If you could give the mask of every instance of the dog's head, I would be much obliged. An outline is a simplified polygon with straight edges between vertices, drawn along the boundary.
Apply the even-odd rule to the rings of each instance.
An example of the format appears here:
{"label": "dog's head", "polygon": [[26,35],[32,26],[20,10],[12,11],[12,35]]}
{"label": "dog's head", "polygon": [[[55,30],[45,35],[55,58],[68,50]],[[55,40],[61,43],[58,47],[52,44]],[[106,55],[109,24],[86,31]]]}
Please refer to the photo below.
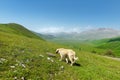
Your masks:
{"label": "dog's head", "polygon": [[60,51],[61,51],[65,48],[58,48],[57,50],[56,48],[56,53],[60,53]]}
{"label": "dog's head", "polygon": [[60,53],[59,52],[59,49],[56,49],[56,54]]}

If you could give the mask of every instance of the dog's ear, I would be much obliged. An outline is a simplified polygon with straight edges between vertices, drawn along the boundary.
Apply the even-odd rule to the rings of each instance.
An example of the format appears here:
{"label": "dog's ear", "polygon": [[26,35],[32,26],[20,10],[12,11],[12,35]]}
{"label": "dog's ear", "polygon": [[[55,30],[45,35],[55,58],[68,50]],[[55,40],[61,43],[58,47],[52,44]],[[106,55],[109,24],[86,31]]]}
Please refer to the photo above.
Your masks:
{"label": "dog's ear", "polygon": [[56,53],[59,53],[59,49],[58,50],[57,48]]}

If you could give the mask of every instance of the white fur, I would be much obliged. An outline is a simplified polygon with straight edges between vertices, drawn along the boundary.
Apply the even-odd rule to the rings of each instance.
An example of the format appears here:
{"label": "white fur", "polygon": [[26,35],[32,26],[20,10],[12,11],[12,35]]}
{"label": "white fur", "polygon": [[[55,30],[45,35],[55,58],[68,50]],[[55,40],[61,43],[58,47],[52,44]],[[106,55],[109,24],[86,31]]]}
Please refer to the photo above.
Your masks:
{"label": "white fur", "polygon": [[60,57],[60,61],[65,60],[66,60],[66,63],[68,63],[68,59],[71,63],[71,67],[73,65],[78,58],[79,57],[75,57],[75,51],[71,50],[73,49],[68,49],[60,48],[56,50],[56,53],[59,53],[61,58]]}

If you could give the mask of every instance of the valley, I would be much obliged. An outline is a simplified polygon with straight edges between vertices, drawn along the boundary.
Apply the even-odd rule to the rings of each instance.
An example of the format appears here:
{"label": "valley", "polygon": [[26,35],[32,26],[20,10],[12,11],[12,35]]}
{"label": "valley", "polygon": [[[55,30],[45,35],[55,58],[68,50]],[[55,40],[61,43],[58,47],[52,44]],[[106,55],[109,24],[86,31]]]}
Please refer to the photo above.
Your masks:
{"label": "valley", "polygon": [[[119,80],[120,78],[120,61],[115,60],[101,56],[99,55],[105,55],[106,50],[107,50],[111,49],[113,53],[117,53],[113,56],[115,57],[119,57],[119,42],[120,44],[119,38],[104,39],[100,40],[88,41],[82,41],[68,40],[49,40],[41,37],[32,32],[21,25],[13,23],[9,23],[11,24],[0,24],[0,79],[3,80],[12,80],[16,79],[21,80],[19,79],[26,80],[65,80],[63,79],[70,80]],[[60,62],[59,60],[60,56],[56,54],[55,55],[55,50],[60,47],[69,48],[74,50],[79,58],[79,59],[75,62],[81,66],[78,66],[75,65],[71,67],[70,65],[65,63],[64,61]],[[49,52],[52,53],[56,56],[55,57],[51,57],[45,54]],[[112,56],[114,55],[109,55]]]}

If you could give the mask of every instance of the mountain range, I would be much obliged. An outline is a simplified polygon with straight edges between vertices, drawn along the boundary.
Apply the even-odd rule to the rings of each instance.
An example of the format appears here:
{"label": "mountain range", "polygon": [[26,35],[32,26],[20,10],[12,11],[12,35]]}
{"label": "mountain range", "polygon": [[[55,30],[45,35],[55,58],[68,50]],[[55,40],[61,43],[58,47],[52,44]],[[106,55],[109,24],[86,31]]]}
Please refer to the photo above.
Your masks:
{"label": "mountain range", "polygon": [[120,30],[118,30],[110,28],[99,28],[97,29],[91,29],[86,31],[80,32],[75,32],[67,33],[63,32],[51,34],[52,33],[42,34],[41,32],[41,34],[44,39],[51,40],[97,40],[107,38],[112,38],[120,36]]}

